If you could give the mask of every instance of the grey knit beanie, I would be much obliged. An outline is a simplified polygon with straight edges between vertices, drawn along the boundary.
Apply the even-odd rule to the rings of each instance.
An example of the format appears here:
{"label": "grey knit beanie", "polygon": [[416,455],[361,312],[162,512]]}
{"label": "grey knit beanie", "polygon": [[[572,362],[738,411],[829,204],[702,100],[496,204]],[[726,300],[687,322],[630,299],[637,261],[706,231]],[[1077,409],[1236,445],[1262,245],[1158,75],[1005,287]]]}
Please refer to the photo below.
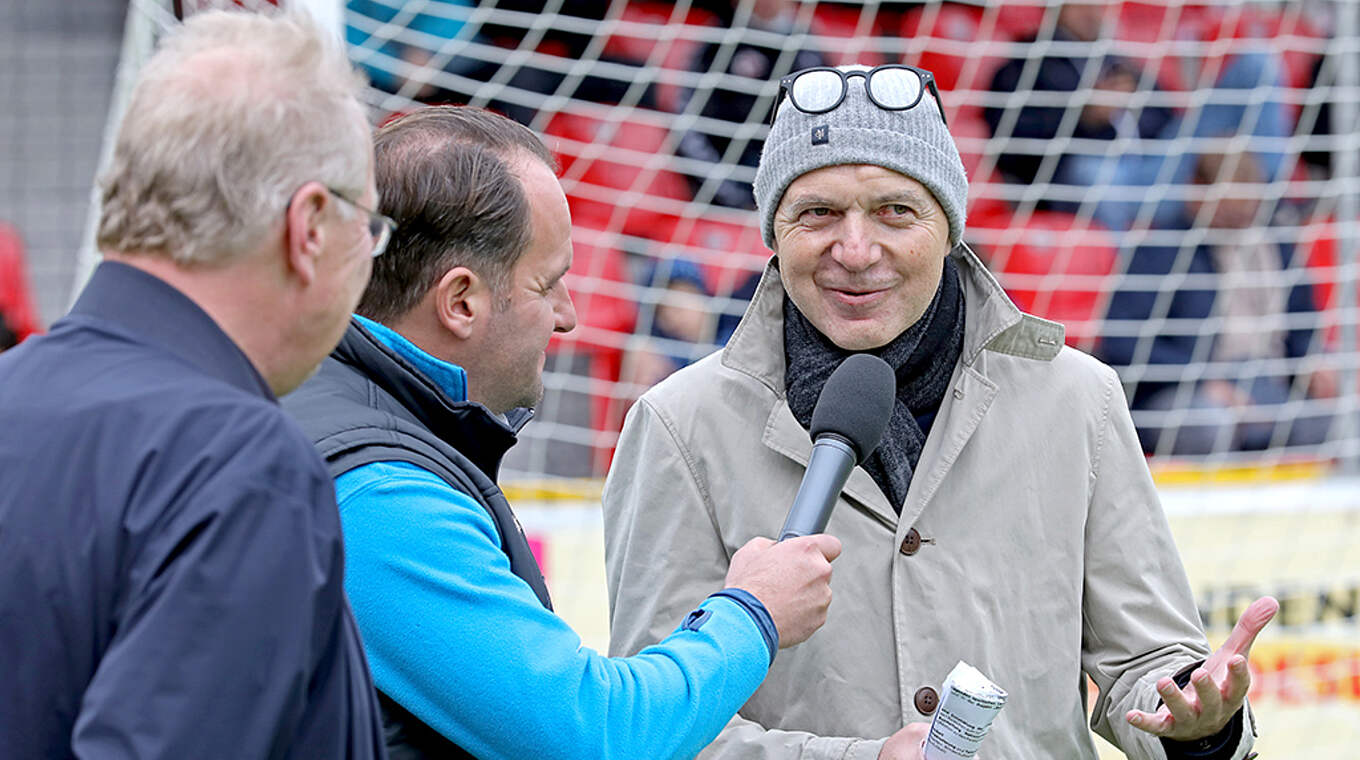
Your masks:
{"label": "grey knit beanie", "polygon": [[[775,212],[788,186],[801,175],[826,166],[853,164],[878,165],[913,178],[930,190],[948,218],[950,247],[958,243],[964,233],[968,183],[958,149],[941,116],[934,97],[927,91],[916,106],[904,111],[884,111],[868,99],[862,76],[850,78],[845,99],[836,109],[822,114],[805,114],[784,99],[764,146],[754,182],[754,194],[760,214],[764,243],[774,249],[773,224]],[[868,70],[868,66],[840,66],[844,70]]]}

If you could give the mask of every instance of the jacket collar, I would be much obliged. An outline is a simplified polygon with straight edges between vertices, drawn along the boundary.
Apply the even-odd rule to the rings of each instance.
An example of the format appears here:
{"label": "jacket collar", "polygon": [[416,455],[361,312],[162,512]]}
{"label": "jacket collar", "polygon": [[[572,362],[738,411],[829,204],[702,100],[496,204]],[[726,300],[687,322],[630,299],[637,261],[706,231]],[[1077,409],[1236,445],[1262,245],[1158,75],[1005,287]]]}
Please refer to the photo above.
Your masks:
{"label": "jacket collar", "polygon": [[466,372],[462,367],[435,357],[417,346],[404,336],[389,327],[369,318],[356,314],[352,317],[363,329],[392,351],[412,365],[427,379],[435,383],[444,394],[453,402],[467,401],[467,379]]}
{"label": "jacket collar", "polygon": [[186,295],[163,280],[140,269],[120,262],[104,261],[99,264],[70,312],[70,316],[77,319],[86,318],[118,326],[142,342],[154,345],[175,355],[206,374],[222,380],[250,394],[276,402],[273,392],[248,357],[202,308]]}
{"label": "jacket collar", "polygon": [[[462,388],[450,386],[446,389],[419,368],[416,363],[402,355],[401,346],[393,347],[370,331],[356,317],[331,356],[341,363],[355,368],[394,398],[424,427],[464,455],[485,474],[495,481],[502,457],[517,442],[517,433],[533,417],[530,409],[514,409],[503,419],[480,404],[450,395],[449,391],[459,392]],[[421,356],[446,368],[444,378],[463,377],[461,368],[421,352]]]}
{"label": "jacket collar", "polygon": [[[935,435],[930,436],[900,516],[863,466],[853,469],[843,490],[862,510],[892,531],[911,525],[935,490],[994,397],[998,386],[986,378],[985,363],[978,360],[986,350],[1047,361],[1055,357],[1063,344],[1063,326],[1021,313],[970,249],[962,242],[952,253],[958,265],[967,306],[964,348],[950,383],[956,383],[953,403],[967,404],[966,413],[956,413],[960,422],[945,444]],[[775,399],[764,422],[762,442],[769,448],[805,466],[810,458],[811,441],[788,407],[784,385],[785,366],[782,303],[785,296],[776,258],[771,259],[742,320],[720,357],[723,366],[750,376],[770,389]],[[941,426],[954,410],[947,399],[934,425]]]}
{"label": "jacket collar", "polygon": [[[963,351],[960,360],[966,366],[973,367],[984,350],[1048,361],[1055,357],[1063,344],[1065,331],[1061,324],[1025,314],[1016,307],[993,276],[965,243],[959,243],[951,253],[958,265],[967,308]],[[785,365],[782,305],[785,294],[776,255],[769,260],[750,304],[722,354],[722,365],[756,378],[783,399]]]}

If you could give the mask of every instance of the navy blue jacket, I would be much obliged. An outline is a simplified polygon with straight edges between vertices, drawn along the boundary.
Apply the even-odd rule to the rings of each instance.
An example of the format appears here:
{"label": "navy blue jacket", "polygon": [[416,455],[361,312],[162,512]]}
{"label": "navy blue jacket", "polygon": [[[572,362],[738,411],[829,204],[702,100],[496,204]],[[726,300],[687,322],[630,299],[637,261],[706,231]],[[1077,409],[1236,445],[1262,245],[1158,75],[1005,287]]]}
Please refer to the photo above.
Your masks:
{"label": "navy blue jacket", "polygon": [[307,439],[283,412],[250,361],[201,308],[167,284],[131,266],[103,263],[73,309],[52,331],[0,356],[0,679],[0,755],[19,758],[382,758],[378,710],[356,626],[344,596],[341,530],[329,474]]}

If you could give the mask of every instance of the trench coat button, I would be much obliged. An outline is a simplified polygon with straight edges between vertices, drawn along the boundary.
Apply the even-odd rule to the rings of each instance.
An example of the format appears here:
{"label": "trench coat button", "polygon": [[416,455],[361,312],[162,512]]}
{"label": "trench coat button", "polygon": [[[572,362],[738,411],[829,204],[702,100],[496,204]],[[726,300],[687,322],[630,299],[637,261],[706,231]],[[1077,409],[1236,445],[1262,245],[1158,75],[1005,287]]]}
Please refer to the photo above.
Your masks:
{"label": "trench coat button", "polygon": [[917,711],[924,715],[931,715],[937,709],[939,700],[938,693],[932,688],[927,686],[919,689],[914,696],[914,705]]}
{"label": "trench coat button", "polygon": [[911,528],[906,534],[899,548],[901,554],[908,556],[914,555],[920,548],[922,542],[920,534],[915,528]]}

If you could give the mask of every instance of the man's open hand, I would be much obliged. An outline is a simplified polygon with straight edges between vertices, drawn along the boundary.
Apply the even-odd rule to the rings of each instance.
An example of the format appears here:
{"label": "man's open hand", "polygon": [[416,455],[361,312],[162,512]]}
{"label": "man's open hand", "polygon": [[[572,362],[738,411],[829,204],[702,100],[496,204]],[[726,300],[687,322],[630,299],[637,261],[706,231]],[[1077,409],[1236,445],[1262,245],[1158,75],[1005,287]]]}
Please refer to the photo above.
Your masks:
{"label": "man's open hand", "polygon": [[1170,677],[1161,678],[1156,686],[1164,704],[1154,714],[1131,709],[1126,717],[1130,725],[1158,736],[1177,741],[1189,741],[1210,736],[1220,731],[1240,708],[1250,687],[1250,675],[1246,659],[1258,634],[1279,610],[1279,603],[1271,597],[1262,597],[1253,602],[1241,616],[1224,644],[1191,674],[1190,682],[1182,689],[1177,687]]}

